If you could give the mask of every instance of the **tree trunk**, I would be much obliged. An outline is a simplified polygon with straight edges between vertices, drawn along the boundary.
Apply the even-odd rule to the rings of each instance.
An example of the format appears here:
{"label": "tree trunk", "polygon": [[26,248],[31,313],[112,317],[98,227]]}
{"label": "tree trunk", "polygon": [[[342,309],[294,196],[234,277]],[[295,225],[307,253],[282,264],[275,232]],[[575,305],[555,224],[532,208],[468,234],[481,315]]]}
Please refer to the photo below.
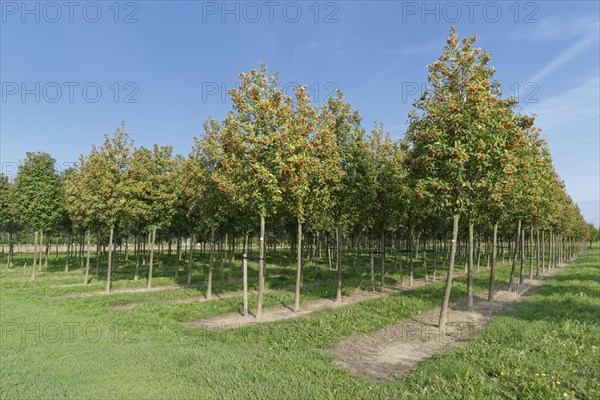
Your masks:
{"label": "tree trunk", "polygon": [[437,267],[436,252],[436,248],[437,240],[436,235],[434,232],[433,241],[433,281],[436,281]]}
{"label": "tree trunk", "polygon": [[469,242],[468,265],[468,271],[467,294],[467,306],[468,312],[474,312],[473,295],[473,271],[474,263],[473,265],[474,257],[474,237],[473,233],[474,227],[474,223],[469,220],[468,226]]}
{"label": "tree trunk", "polygon": [[381,262],[381,272],[380,270],[381,276],[380,290],[383,294],[385,284],[384,280],[385,276],[385,234],[383,231],[381,234],[380,252]]}
{"label": "tree trunk", "polygon": [[64,271],[66,274],[69,270],[69,258],[71,246],[71,244],[72,238],[70,233],[68,240],[66,252],[65,264]]}
{"label": "tree trunk", "polygon": [[32,272],[31,281],[35,281],[36,277],[37,257],[38,236],[38,231],[35,231],[34,236],[34,246],[33,263],[33,267]]}
{"label": "tree trunk", "polygon": [[13,234],[11,233],[9,233],[9,246],[7,264],[7,268],[9,269],[11,268],[13,263],[14,245],[14,241]]}
{"label": "tree trunk", "polygon": [[108,255],[107,280],[106,285],[106,292],[110,292],[111,288],[111,280],[112,262],[112,258],[113,236],[114,228],[112,225],[110,228],[109,238]]}
{"label": "tree trunk", "polygon": [[180,266],[181,252],[181,238],[178,234],[177,238],[176,251],[175,269],[174,274],[176,279],[178,278]]}
{"label": "tree trunk", "polygon": [[341,305],[342,297],[342,223],[338,221],[337,228],[337,255],[336,253],[337,259],[337,281],[336,298],[336,302]]}
{"label": "tree trunk", "polygon": [[370,266],[371,286],[371,291],[374,292],[375,290],[375,283],[374,264],[374,253],[372,252],[369,253],[370,257]]}
{"label": "tree trunk", "polygon": [[521,231],[521,236],[520,257],[520,266],[519,283],[521,286],[524,282],[524,262],[525,242],[525,230],[524,227]]}
{"label": "tree trunk", "polygon": [[84,280],[84,285],[88,286],[89,282],[89,277],[90,261],[91,241],[91,233],[89,229],[87,232],[87,249],[86,262],[86,266]]}
{"label": "tree trunk", "polygon": [[409,240],[409,287],[412,287],[413,285],[413,247],[414,231],[414,227],[410,227]]}
{"label": "tree trunk", "polygon": [[508,287],[510,291],[512,288],[514,276],[515,275],[517,259],[519,251],[519,245],[521,234],[521,221],[519,218],[518,223],[516,241],[516,242],[513,259],[512,264]]}
{"label": "tree trunk", "polygon": [[295,295],[294,312],[298,312],[300,309],[300,290],[301,284],[302,262],[302,223],[298,217],[297,246],[297,256],[296,280]]}
{"label": "tree trunk", "polygon": [[40,230],[39,236],[38,251],[38,260],[39,264],[38,266],[40,271],[42,271],[43,267],[43,257],[42,253],[43,249],[43,230]]}
{"label": "tree trunk", "polygon": [[546,272],[545,271],[545,234],[544,230],[542,230],[541,235],[541,261],[542,261],[541,265],[542,269],[542,273]]}
{"label": "tree trunk", "polygon": [[135,244],[136,250],[136,263],[134,275],[134,280],[137,281],[139,277],[139,271],[141,264],[141,251],[142,247],[139,234],[136,234]]}
{"label": "tree trunk", "polygon": [[154,251],[156,232],[157,229],[156,226],[152,226],[151,233],[151,240],[149,246],[150,255],[149,257],[148,276],[147,289],[150,289],[152,286],[153,263],[154,257]]}
{"label": "tree trunk", "polygon": [[209,266],[208,271],[207,284],[206,299],[209,300],[212,298],[212,281],[214,261],[215,245],[215,226],[214,219],[211,219],[210,243]]}
{"label": "tree trunk", "polygon": [[531,225],[530,228],[529,252],[529,280],[533,279],[533,242],[534,244],[533,237],[533,225]]}
{"label": "tree trunk", "polygon": [[490,280],[488,296],[488,301],[492,302],[494,296],[495,274],[496,261],[497,253],[497,242],[498,222],[496,222],[493,227],[492,248],[492,253],[490,269]]}
{"label": "tree trunk", "polygon": [[450,256],[449,265],[444,294],[440,315],[438,327],[442,330],[445,326],[447,318],[447,314],[450,297],[452,282],[453,273],[456,250],[456,244],[458,233],[459,214],[455,214],[453,217],[453,224],[452,239],[450,249]]}
{"label": "tree trunk", "polygon": [[243,311],[243,315],[246,316],[248,315],[248,258],[247,260],[248,254],[247,250],[248,248],[248,236],[246,233],[243,248],[243,257],[242,261],[243,277],[243,303],[244,307]]}
{"label": "tree trunk", "polygon": [[[192,282],[192,270],[194,258],[193,252],[194,252],[195,243],[196,241],[195,234],[192,234],[190,240],[189,258],[188,267],[188,273],[187,286],[190,286]],[[186,248],[187,246],[187,241],[186,243]]]}
{"label": "tree trunk", "polygon": [[265,245],[265,217],[264,213],[260,213],[260,224],[259,259],[258,296],[257,303],[256,319],[261,318],[262,314],[263,301],[264,283],[264,267]]}
{"label": "tree trunk", "polygon": [[97,234],[96,254],[95,267],[95,274],[96,280],[99,280],[99,274],[100,254],[100,242],[99,244],[100,238],[100,231],[98,231]]}
{"label": "tree trunk", "polygon": [[243,274],[243,316],[247,316],[248,314],[248,264],[247,255],[245,251],[243,254],[242,264]]}

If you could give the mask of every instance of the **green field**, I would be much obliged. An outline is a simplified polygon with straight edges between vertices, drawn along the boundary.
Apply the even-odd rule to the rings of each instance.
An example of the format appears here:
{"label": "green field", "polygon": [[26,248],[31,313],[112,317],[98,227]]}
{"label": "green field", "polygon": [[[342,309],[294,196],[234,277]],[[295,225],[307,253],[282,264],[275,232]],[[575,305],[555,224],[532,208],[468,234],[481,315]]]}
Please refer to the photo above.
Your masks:
{"label": "green field", "polygon": [[[65,294],[102,289],[104,283],[95,281],[90,286],[52,287],[56,285],[80,283],[81,270],[64,274],[58,262],[42,274],[37,282],[27,282],[29,268],[17,267],[1,273],[1,398],[6,399],[44,398],[153,398],[244,398],[337,398],[507,399],[600,398],[600,255],[600,249],[596,247],[556,275],[518,307],[499,317],[464,345],[422,363],[412,375],[397,381],[375,381],[353,375],[334,364],[329,347],[352,334],[374,331],[440,305],[444,282],[434,282],[423,287],[346,307],[318,312],[302,318],[223,332],[186,327],[184,322],[240,310],[242,300],[237,297],[200,303],[166,303],[161,300],[203,295],[203,287],[144,293],[133,293],[83,298],[48,298]],[[307,268],[306,277],[321,283],[303,288],[303,300],[335,296],[334,271],[323,270],[317,273]],[[294,282],[292,266],[278,260],[284,267],[268,266],[268,285],[275,288]],[[285,287],[265,294],[265,307],[293,303],[293,289]],[[146,279],[128,280],[130,270],[116,273],[114,287],[143,287]],[[346,291],[369,286],[368,275],[364,275],[345,281]],[[465,280],[459,277],[453,287],[452,297],[456,300],[467,294]],[[228,284],[215,283],[215,293],[240,289],[236,271],[233,282]],[[486,289],[488,274],[485,270],[474,275],[475,290]],[[164,275],[158,270],[155,286],[175,283],[164,268]],[[128,310],[118,310],[113,306],[144,300],[144,305]],[[498,280],[507,281],[508,266],[498,270]],[[391,274],[388,283],[394,283],[398,277]],[[53,276],[64,276],[65,280],[49,280]],[[365,258],[358,261],[367,266]]]}

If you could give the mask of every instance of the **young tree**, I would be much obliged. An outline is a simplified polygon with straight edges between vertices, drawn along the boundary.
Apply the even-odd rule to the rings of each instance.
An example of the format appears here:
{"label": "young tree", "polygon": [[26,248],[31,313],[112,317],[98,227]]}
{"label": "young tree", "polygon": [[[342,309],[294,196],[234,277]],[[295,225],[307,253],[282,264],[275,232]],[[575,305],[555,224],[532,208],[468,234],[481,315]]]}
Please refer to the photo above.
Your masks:
{"label": "young tree", "polygon": [[249,210],[260,218],[259,270],[258,296],[256,318],[260,318],[262,314],[264,284],[265,232],[265,219],[275,214],[282,199],[281,174],[284,169],[281,156],[283,133],[288,119],[292,117],[293,110],[278,84],[278,74],[269,75],[265,66],[261,65],[260,69],[241,74],[239,78],[239,87],[229,91],[233,104],[233,109],[224,121],[221,138],[223,151],[222,168],[217,178],[220,187],[235,201],[242,207]]}
{"label": "young tree", "polygon": [[220,144],[221,126],[217,121],[210,118],[204,123],[204,135],[200,138],[196,138],[191,152],[188,159],[189,174],[188,179],[189,184],[186,189],[192,192],[188,194],[195,199],[193,203],[194,213],[207,223],[210,228],[210,245],[209,266],[206,296],[209,300],[212,296],[212,286],[213,270],[215,259],[215,231],[219,212],[224,205],[225,201],[224,193],[220,190],[217,177],[222,157]]}
{"label": "young tree", "polygon": [[152,280],[156,234],[158,228],[166,227],[174,213],[175,194],[172,183],[173,162],[171,146],[154,146],[152,151],[141,146],[133,152],[128,167],[124,172],[122,188],[124,201],[127,206],[126,211],[131,221],[136,221],[138,228],[143,227],[149,229],[150,241],[147,288],[152,287]]}
{"label": "young tree", "polygon": [[364,171],[368,156],[364,132],[360,126],[362,119],[358,111],[351,109],[351,105],[344,101],[342,92],[338,91],[335,96],[329,98],[324,107],[324,111],[332,120],[331,129],[335,138],[339,169],[339,180],[331,186],[332,200],[332,218],[336,227],[337,249],[336,254],[337,280],[336,301],[341,304],[342,280],[343,224],[349,221],[356,221],[356,217],[365,204],[362,200],[368,196],[368,179]]}
{"label": "young tree", "polygon": [[[35,238],[40,232],[40,249],[42,242],[41,236],[55,226],[61,217],[63,202],[63,196],[62,189],[58,175],[55,170],[55,161],[48,153],[34,153],[28,152],[25,159],[19,166],[18,172],[14,182],[16,209],[19,216],[24,225],[35,231]],[[34,243],[34,260],[31,280],[36,278],[36,254],[37,243]],[[41,266],[41,256],[39,262]]]}
{"label": "young tree", "polygon": [[121,125],[112,137],[105,135],[104,143],[99,147],[94,146],[89,154],[81,159],[80,171],[81,175],[81,185],[79,194],[81,202],[81,207],[85,207],[87,215],[91,216],[95,226],[107,228],[109,232],[108,251],[108,260],[106,289],[108,293],[111,288],[112,256],[114,233],[117,222],[122,219],[128,206],[124,194],[125,174],[129,166],[133,144],[124,128],[124,124]]}
{"label": "young tree", "polygon": [[[415,179],[416,184],[414,188],[417,194],[428,202],[428,208],[432,213],[453,214],[453,230],[448,273],[439,324],[441,329],[445,325],[452,281],[459,221],[461,214],[467,218],[471,243],[477,200],[489,169],[481,159],[481,155],[494,146],[495,138],[489,133],[489,127],[494,125],[494,106],[499,93],[499,84],[492,80],[495,68],[488,66],[490,55],[473,47],[476,41],[475,35],[460,41],[453,26],[441,57],[429,67],[429,82],[432,86],[413,104],[421,113],[413,112],[409,114],[409,126],[407,137],[410,144],[410,153],[407,159],[408,166]],[[468,264],[468,308],[472,310],[472,263]]]}
{"label": "young tree", "polygon": [[14,249],[14,243],[15,235],[21,230],[21,226],[18,215],[17,204],[15,197],[14,185],[11,183],[6,175],[2,174],[0,177],[0,231],[8,234],[8,247],[7,268],[11,268],[12,264]]}

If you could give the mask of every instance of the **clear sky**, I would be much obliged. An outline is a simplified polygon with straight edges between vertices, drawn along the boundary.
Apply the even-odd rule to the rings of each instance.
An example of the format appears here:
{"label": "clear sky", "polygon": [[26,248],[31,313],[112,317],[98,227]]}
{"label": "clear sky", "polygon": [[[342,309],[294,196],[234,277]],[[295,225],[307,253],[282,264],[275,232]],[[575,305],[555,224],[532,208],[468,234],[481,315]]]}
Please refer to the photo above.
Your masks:
{"label": "clear sky", "polygon": [[588,221],[600,225],[600,80],[599,3],[595,1],[468,1],[464,2],[380,1],[262,1],[254,2],[166,1],[26,2],[2,0],[1,4],[0,75],[2,90],[0,123],[2,172],[11,175],[27,151],[46,151],[54,156],[61,167],[75,161],[101,140],[103,133],[112,133],[122,120],[138,145],[171,144],[178,153],[187,154],[208,115],[222,120],[231,105],[225,91],[235,85],[239,73],[266,63],[269,69],[281,71],[281,84],[291,91],[296,83],[308,84],[314,101],[320,105],[339,87],[349,101],[362,112],[367,130],[378,120],[398,139],[404,134],[408,111],[427,79],[427,65],[439,57],[451,24],[456,24],[460,35],[477,34],[480,46],[492,54],[492,63],[507,95],[518,95],[524,112],[534,113],[552,152],[556,168]]}

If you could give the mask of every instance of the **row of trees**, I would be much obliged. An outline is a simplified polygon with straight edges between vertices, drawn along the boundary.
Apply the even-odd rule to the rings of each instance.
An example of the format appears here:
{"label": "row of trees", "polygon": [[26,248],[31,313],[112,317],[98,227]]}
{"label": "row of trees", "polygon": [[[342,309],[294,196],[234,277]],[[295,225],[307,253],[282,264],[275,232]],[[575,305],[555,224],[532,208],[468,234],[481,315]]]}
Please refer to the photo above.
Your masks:
{"label": "row of trees", "polygon": [[[137,250],[146,239],[149,245],[148,287],[152,286],[153,252],[158,231],[163,240],[177,241],[176,275],[179,271],[179,254],[183,238],[191,238],[188,283],[191,276],[193,246],[200,237],[210,244],[207,280],[210,298],[215,254],[215,235],[244,238],[256,230],[259,238],[259,281],[257,317],[261,317],[265,262],[265,233],[267,228],[278,237],[291,239],[297,255],[296,311],[300,307],[303,237],[318,246],[323,237],[335,238],[337,277],[337,300],[341,302],[343,250],[358,237],[370,236],[379,239],[379,252],[389,251],[391,238],[406,237],[411,250],[414,237],[423,234],[436,239],[450,237],[450,258],[440,323],[444,326],[461,220],[468,231],[468,306],[473,307],[472,279],[475,230],[491,235],[492,250],[489,299],[493,299],[498,233],[515,238],[512,280],[528,226],[530,242],[571,243],[589,238],[590,230],[554,169],[548,148],[531,116],[519,114],[517,100],[503,97],[488,54],[475,47],[475,36],[459,39],[453,27],[441,57],[429,67],[429,87],[415,103],[404,138],[395,142],[379,123],[369,133],[361,126],[362,116],[338,93],[319,108],[312,104],[304,86],[298,88],[293,96],[285,95],[278,83],[278,73],[270,74],[264,66],[240,75],[238,87],[230,91],[233,107],[221,122],[209,118],[187,157],[173,154],[171,146],[136,147],[123,126],[80,159],[80,165],[57,175],[52,157],[44,153],[28,153],[13,183],[2,178],[2,230],[11,236],[21,228],[33,231],[36,250],[50,231],[85,233],[88,257],[84,281],[88,282],[91,235],[108,236],[108,264],[106,290],[110,290],[113,244],[134,236]],[[381,264],[382,288],[385,264]],[[35,279],[36,257],[31,278]]]}

